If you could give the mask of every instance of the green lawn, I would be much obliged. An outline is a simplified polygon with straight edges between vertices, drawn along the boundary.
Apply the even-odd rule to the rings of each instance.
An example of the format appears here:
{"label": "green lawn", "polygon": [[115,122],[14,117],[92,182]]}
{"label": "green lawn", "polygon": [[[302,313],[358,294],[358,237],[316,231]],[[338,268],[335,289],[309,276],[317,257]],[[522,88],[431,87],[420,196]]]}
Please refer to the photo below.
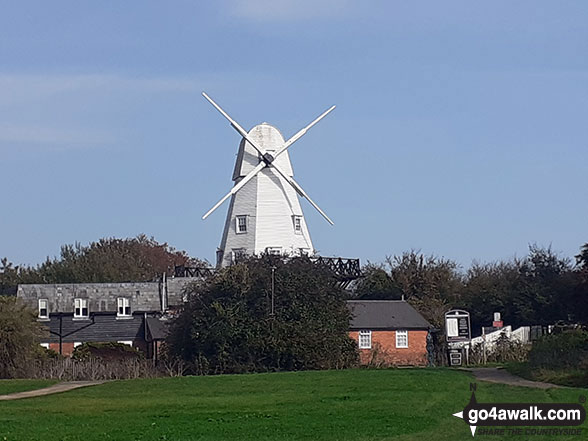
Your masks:
{"label": "green lawn", "polygon": [[57,381],[51,380],[22,380],[0,380],[0,395],[43,388],[51,385],[57,383]]}
{"label": "green lawn", "polygon": [[[445,369],[398,369],[394,370],[356,370],[174,378],[119,381],[51,396],[8,402],[0,402],[0,440],[81,440],[257,440],[472,440],[468,425],[450,414],[463,409],[469,399],[469,383],[474,380],[466,373]],[[481,402],[577,402],[579,395],[588,395],[588,391],[580,389],[559,389],[545,390],[521,388],[478,382],[477,399]],[[588,439],[588,427],[585,423],[585,437],[557,437],[557,441]],[[482,435],[482,440],[498,440],[503,438]],[[534,441],[551,438],[533,437]],[[520,437],[512,438],[524,441],[527,437]]]}

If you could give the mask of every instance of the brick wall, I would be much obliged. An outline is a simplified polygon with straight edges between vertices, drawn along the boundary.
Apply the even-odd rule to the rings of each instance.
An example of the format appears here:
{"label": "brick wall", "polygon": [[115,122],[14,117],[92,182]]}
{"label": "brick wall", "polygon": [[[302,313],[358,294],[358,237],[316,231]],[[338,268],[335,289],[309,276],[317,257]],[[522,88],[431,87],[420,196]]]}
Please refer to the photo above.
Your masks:
{"label": "brick wall", "polygon": [[[385,366],[392,365],[405,365],[426,366],[428,361],[427,356],[427,337],[428,331],[424,330],[408,330],[408,348],[396,348],[396,331],[391,330],[379,331],[372,330],[372,349],[359,349],[360,359],[360,364],[365,365]],[[359,331],[350,331],[349,335],[357,342],[359,341]]]}
{"label": "brick wall", "polygon": [[[62,355],[70,357],[73,353],[75,348],[74,347],[74,342],[62,342]],[[143,341],[133,341],[133,347],[142,351],[146,353],[147,348],[147,344]],[[48,348],[58,353],[59,353],[59,343],[50,342]],[[106,341],[102,343],[107,343]],[[82,343],[84,342],[79,342]]]}
{"label": "brick wall", "polygon": [[[62,345],[62,355],[67,356],[71,356],[74,350],[74,343],[72,342],[63,342]],[[50,349],[58,353],[59,353],[60,348],[59,347],[59,343],[49,343],[49,349]]]}

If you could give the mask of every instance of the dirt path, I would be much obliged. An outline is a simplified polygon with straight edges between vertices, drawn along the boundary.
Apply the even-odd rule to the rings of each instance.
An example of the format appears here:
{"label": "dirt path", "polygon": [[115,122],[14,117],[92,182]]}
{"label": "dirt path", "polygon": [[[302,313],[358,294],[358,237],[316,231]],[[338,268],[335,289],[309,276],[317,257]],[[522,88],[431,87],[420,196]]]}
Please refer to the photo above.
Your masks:
{"label": "dirt path", "polygon": [[100,381],[74,381],[61,383],[45,388],[15,393],[4,395],[0,395],[0,401],[14,400],[47,395],[64,392],[84,387],[102,384],[108,381],[106,380],[102,380]]}
{"label": "dirt path", "polygon": [[477,380],[510,385],[544,389],[555,388],[561,388],[562,386],[549,383],[532,381],[521,378],[510,373],[506,370],[501,368],[469,368],[465,370],[473,373]]}

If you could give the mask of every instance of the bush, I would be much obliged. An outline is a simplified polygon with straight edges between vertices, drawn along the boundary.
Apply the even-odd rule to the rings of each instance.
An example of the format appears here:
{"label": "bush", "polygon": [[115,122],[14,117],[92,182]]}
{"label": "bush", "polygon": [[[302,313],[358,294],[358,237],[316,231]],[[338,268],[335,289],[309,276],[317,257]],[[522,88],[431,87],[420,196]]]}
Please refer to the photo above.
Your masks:
{"label": "bush", "polygon": [[[206,283],[193,285],[187,292],[189,299],[182,312],[172,324],[166,344],[170,357],[183,360],[194,374],[211,374],[290,370],[346,368],[357,363],[356,343],[348,336],[350,314],[345,301],[345,294],[329,270],[318,267],[306,258],[295,258],[284,260],[274,255],[251,259],[219,271]],[[272,266],[275,270],[275,314],[271,315],[271,292]]]}
{"label": "bush", "polygon": [[35,311],[30,310],[18,298],[0,296],[0,378],[19,378],[24,376],[23,372],[31,362],[41,356],[42,352],[39,342],[45,331],[37,320]]}
{"label": "bush", "polygon": [[[486,349],[486,363],[497,363],[518,362],[522,362],[527,360],[530,349],[530,345],[522,343],[516,340],[510,340],[504,332],[494,344]],[[478,344],[470,349],[469,358],[469,364],[473,365],[484,364],[484,349],[483,344]]]}
{"label": "bush", "polygon": [[75,360],[80,361],[94,358],[108,361],[112,361],[144,358],[143,353],[136,349],[126,344],[113,342],[99,343],[85,343],[75,348],[72,357]]}
{"label": "bush", "polygon": [[588,332],[581,330],[572,330],[556,334],[552,334],[544,336],[536,342],[533,345],[529,355],[529,366],[534,369],[540,368],[551,369],[588,369]]}

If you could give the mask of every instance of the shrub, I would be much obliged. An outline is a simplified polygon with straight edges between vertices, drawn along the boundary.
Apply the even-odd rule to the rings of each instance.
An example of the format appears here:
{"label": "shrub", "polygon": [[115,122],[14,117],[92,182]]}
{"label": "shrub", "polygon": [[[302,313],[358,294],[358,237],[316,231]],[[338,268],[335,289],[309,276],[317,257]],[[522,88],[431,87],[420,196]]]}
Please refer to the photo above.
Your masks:
{"label": "shrub", "polygon": [[581,330],[572,330],[556,334],[552,334],[544,336],[536,342],[533,345],[529,355],[529,364],[531,368],[562,369],[588,367],[588,332]]}
{"label": "shrub", "polygon": [[79,361],[95,358],[107,361],[112,361],[143,358],[143,354],[137,349],[125,344],[112,342],[98,343],[89,342],[76,347],[72,355],[72,359]]}
{"label": "shrub", "polygon": [[[281,370],[326,369],[344,368],[355,364],[357,360],[356,344],[348,335],[350,313],[346,305],[344,292],[328,269],[318,267],[307,258],[295,258],[284,260],[275,256],[261,256],[218,271],[207,283],[194,285],[187,292],[189,301],[172,325],[166,344],[170,357],[177,357],[187,364],[191,373],[210,374]],[[271,292],[272,266],[275,271],[275,314],[271,315]]]}
{"label": "shrub", "polygon": [[25,376],[24,372],[30,363],[41,355],[40,338],[44,335],[44,331],[37,319],[35,312],[26,307],[20,300],[14,297],[0,296],[0,378],[16,378]]}

